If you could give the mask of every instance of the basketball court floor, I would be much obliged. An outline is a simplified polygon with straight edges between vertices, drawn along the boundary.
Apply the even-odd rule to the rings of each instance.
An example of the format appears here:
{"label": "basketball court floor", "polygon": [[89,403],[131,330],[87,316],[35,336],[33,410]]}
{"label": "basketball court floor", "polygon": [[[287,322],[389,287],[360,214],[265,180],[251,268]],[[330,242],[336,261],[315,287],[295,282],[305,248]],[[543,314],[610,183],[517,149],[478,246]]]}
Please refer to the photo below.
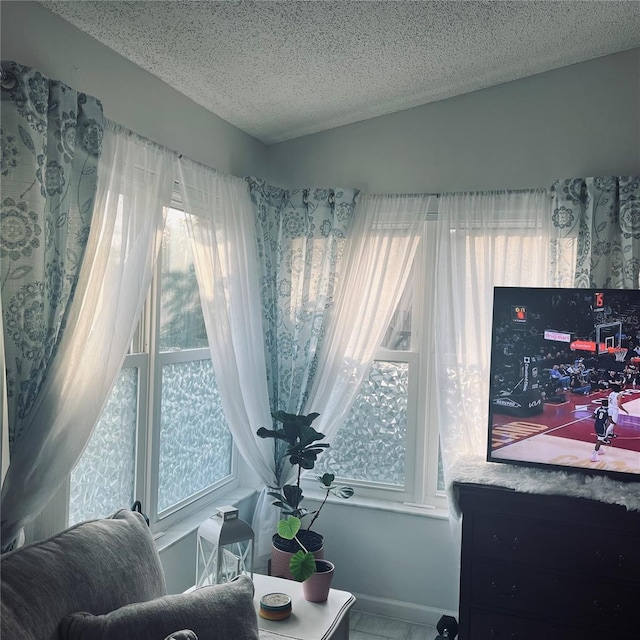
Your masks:
{"label": "basketball court floor", "polygon": [[615,430],[616,436],[609,445],[602,445],[600,450],[605,452],[594,463],[590,459],[596,441],[593,413],[603,398],[607,397],[608,391],[598,391],[586,396],[566,394],[565,402],[560,404],[545,403],[543,413],[526,418],[519,418],[493,413],[494,424],[492,443],[492,457],[597,469],[636,474],[640,474],[640,389],[627,389],[620,394],[620,403],[630,414],[620,411],[618,424]]}

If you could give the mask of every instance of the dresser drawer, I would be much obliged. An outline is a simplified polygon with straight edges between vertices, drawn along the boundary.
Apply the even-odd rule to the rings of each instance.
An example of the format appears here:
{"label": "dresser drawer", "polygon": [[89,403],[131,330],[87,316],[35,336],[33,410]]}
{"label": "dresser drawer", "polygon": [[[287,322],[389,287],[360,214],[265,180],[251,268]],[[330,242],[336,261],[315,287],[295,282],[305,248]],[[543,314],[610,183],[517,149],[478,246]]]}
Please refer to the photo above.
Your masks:
{"label": "dresser drawer", "polygon": [[602,631],[586,628],[569,627],[562,625],[556,625],[536,619],[524,618],[484,609],[472,608],[469,613],[469,619],[470,627],[466,637],[461,636],[460,640],[603,640]]}
{"label": "dresser drawer", "polygon": [[500,610],[508,614],[522,614],[551,622],[576,621],[592,628],[627,633],[631,633],[631,621],[639,607],[640,590],[637,586],[591,577],[577,577],[571,574],[529,567],[502,565],[474,560],[471,566],[470,605],[488,609]]}
{"label": "dresser drawer", "polygon": [[640,582],[640,546],[637,542],[640,532],[635,536],[598,527],[590,528],[560,521],[529,520],[496,513],[477,513],[473,516],[472,539],[472,552],[474,557],[503,562],[514,562],[570,571],[608,578]]}
{"label": "dresser drawer", "polygon": [[604,638],[639,639],[640,630],[640,512],[627,510],[623,507],[594,500],[562,496],[524,493],[498,487],[473,484],[456,484],[463,516],[460,593],[460,640],[592,640]]}

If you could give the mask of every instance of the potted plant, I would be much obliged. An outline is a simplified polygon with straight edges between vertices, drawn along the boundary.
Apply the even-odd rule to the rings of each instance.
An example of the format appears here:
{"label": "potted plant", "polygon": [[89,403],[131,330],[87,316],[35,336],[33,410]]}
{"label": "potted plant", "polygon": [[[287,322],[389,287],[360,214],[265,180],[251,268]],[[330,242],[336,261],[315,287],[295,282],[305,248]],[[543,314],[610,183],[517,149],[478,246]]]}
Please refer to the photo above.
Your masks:
{"label": "potted plant", "polygon": [[292,516],[280,521],[278,527],[278,534],[282,537],[289,540],[295,540],[302,548],[291,556],[289,568],[294,579],[302,582],[303,595],[306,600],[313,602],[323,602],[327,600],[335,568],[333,564],[326,560],[317,558],[305,548],[298,538],[300,532],[301,522],[299,518]]}
{"label": "potted plant", "polygon": [[323,556],[324,536],[311,530],[330,493],[344,499],[353,495],[353,488],[334,485],[335,475],[328,473],[316,477],[326,494],[318,510],[310,511],[302,506],[304,495],[300,485],[302,471],[313,469],[319,455],[331,445],[321,442],[326,436],[314,429],[311,424],[320,414],[298,415],[280,411],[271,413],[274,420],[281,423],[283,427],[270,430],[261,427],[257,432],[258,437],[273,438],[276,443],[276,457],[278,458],[278,443],[284,444],[284,450],[279,456],[284,459],[288,458],[290,463],[297,467],[296,483],[283,486],[281,491],[267,493],[276,500],[272,504],[279,507],[283,516],[296,518],[301,522],[304,517],[312,517],[306,529],[299,526],[295,536],[289,537],[282,536],[279,532],[274,534],[271,571],[272,575],[290,578],[294,577],[289,568],[290,560],[295,553],[304,549],[319,559]]}

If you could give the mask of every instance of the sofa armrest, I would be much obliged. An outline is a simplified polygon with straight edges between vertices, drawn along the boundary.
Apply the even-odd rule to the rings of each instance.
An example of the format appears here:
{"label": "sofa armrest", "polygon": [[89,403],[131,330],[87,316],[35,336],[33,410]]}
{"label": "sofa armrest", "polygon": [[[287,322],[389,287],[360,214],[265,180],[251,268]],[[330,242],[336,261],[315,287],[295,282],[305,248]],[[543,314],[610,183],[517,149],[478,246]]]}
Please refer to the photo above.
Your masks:
{"label": "sofa armrest", "polygon": [[[85,611],[95,615],[104,614],[128,604],[151,600],[166,594],[165,578],[153,537],[141,514],[124,509],[108,518],[80,523],[47,539],[17,549],[1,556],[0,587],[0,637],[27,640],[58,640],[58,624],[66,615],[79,611]],[[183,628],[177,625],[173,629]]]}

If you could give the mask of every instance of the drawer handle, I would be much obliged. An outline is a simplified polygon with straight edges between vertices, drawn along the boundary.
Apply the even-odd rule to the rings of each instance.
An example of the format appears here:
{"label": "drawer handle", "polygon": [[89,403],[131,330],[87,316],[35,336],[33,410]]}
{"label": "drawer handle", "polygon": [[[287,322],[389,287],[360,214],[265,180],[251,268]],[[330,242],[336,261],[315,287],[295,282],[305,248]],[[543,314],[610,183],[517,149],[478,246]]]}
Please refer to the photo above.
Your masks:
{"label": "drawer handle", "polygon": [[622,554],[618,555],[615,560],[607,560],[605,554],[599,550],[596,551],[596,556],[603,564],[607,564],[615,566],[622,569],[625,565],[625,558]]}
{"label": "drawer handle", "polygon": [[507,591],[500,590],[500,586],[496,582],[492,582],[491,585],[492,588],[499,596],[513,598],[517,595],[517,585],[512,585],[510,589],[506,590]]}
{"label": "drawer handle", "polygon": [[507,548],[509,549],[516,550],[518,546],[519,542],[518,538],[514,537],[510,542],[502,539],[498,534],[494,534],[492,539],[495,544],[499,547]]}
{"label": "drawer handle", "polygon": [[[517,633],[513,632],[509,635],[509,640],[519,640],[520,636]],[[491,638],[498,637],[496,632],[492,627],[489,632]]]}
{"label": "drawer handle", "polygon": [[618,604],[612,609],[605,606],[601,603],[599,601],[595,600],[593,604],[598,613],[610,617],[617,617],[621,613],[623,609],[622,605]]}

